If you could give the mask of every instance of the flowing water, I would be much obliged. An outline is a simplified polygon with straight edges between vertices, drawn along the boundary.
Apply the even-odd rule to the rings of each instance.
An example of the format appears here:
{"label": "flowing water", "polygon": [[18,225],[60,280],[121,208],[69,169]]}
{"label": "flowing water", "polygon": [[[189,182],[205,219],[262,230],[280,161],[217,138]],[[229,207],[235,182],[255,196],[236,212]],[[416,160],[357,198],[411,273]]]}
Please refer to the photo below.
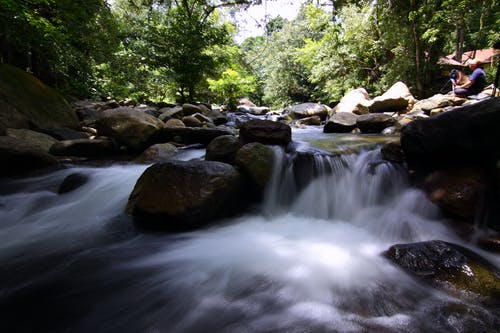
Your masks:
{"label": "flowing water", "polygon": [[[0,200],[0,332],[495,332],[500,326],[499,309],[487,308],[471,301],[452,297],[422,284],[393,265],[380,254],[393,244],[438,239],[463,244],[440,220],[439,211],[420,191],[410,187],[402,169],[383,160],[378,149],[340,157],[315,156],[313,168],[316,177],[301,185],[290,156],[276,149],[277,165],[272,183],[261,208],[240,217],[221,221],[216,226],[195,232],[173,234],[137,232],[131,220],[122,213],[135,182],[147,166],[121,165],[95,168],[75,167],[39,177],[2,183]],[[90,180],[77,190],[59,195],[56,190],[64,178],[75,172],[88,175]],[[500,258],[471,247],[499,266]]]}

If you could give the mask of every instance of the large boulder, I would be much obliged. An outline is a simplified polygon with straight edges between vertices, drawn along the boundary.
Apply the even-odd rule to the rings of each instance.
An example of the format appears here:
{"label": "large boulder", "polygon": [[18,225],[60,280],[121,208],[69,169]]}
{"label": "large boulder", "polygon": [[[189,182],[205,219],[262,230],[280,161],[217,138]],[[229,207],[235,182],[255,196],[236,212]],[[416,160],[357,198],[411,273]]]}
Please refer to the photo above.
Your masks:
{"label": "large boulder", "polygon": [[22,140],[5,136],[0,136],[0,160],[2,161],[0,164],[0,177],[13,177],[22,176],[57,167],[59,164],[56,158],[44,151],[29,144]]}
{"label": "large boulder", "polygon": [[377,113],[372,114],[367,114],[361,115],[357,118],[356,122],[356,126],[359,128],[362,133],[380,133],[386,128],[393,126],[397,123],[397,120],[389,115]]}
{"label": "large boulder", "polygon": [[406,112],[408,107],[410,103],[414,103],[415,99],[411,93],[408,87],[402,82],[397,82],[387,91],[383,95],[375,97],[371,102],[369,106],[369,113],[395,112],[400,111]]}
{"label": "large boulder", "polygon": [[298,119],[313,116],[318,116],[322,119],[326,118],[328,114],[328,107],[322,104],[318,103],[314,103],[308,102],[310,103],[304,103],[286,107],[285,112],[289,114],[293,117]]}
{"label": "large boulder", "polygon": [[436,287],[440,288],[453,294],[460,294],[468,297],[474,295],[494,305],[500,305],[500,271],[493,265],[474,252],[458,245],[438,240],[430,241],[408,244],[398,244],[391,247],[383,254],[389,259],[409,273]]}
{"label": "large boulder", "polygon": [[172,161],[155,164],[147,169],[138,180],[131,194],[125,211],[134,217],[138,224],[148,227],[152,226],[172,230],[184,230],[207,225],[215,218],[221,217],[231,213],[237,207],[240,199],[241,181],[240,173],[231,165],[213,161]]}
{"label": "large boulder", "polygon": [[216,138],[212,140],[209,144],[206,149],[206,154],[205,159],[209,160],[222,162],[230,164],[233,164],[236,156],[237,151],[243,146],[238,139],[238,138],[232,135],[224,135]]}
{"label": "large boulder", "polygon": [[119,143],[131,148],[132,150],[139,151],[143,150],[155,142],[160,135],[164,126],[163,122],[155,117],[140,111],[127,107],[119,107],[121,108],[112,109],[104,111],[100,114],[97,120],[96,125],[99,135],[113,138]]}
{"label": "large boulder", "polygon": [[402,148],[410,166],[436,169],[441,166],[455,165],[462,163],[474,164],[489,163],[495,163],[500,157],[500,150],[498,144],[500,140],[500,97],[485,100],[474,104],[456,108],[431,118],[415,120],[403,127],[401,135]]}
{"label": "large boulder", "polygon": [[357,121],[358,115],[350,112],[339,112],[332,115],[328,120],[324,126],[323,131],[325,133],[348,133],[355,129],[357,125]]}
{"label": "large boulder", "polygon": [[360,115],[363,114],[367,114],[369,111],[368,107],[371,102],[368,94],[364,88],[359,88],[350,91],[343,97],[333,110],[334,113],[348,112]]}
{"label": "large boulder", "polygon": [[291,141],[291,129],[289,125],[283,123],[264,120],[254,119],[243,124],[240,129],[240,139],[243,143],[258,142],[263,144],[280,145],[287,146]]}
{"label": "large boulder", "polygon": [[5,64],[0,63],[0,127],[11,128],[41,128],[64,127],[78,129],[80,126],[77,115],[67,102],[54,90],[43,83],[32,75],[18,68]]}
{"label": "large boulder", "polygon": [[235,163],[250,180],[252,184],[254,184],[259,191],[262,191],[270,182],[275,159],[273,149],[270,147],[257,142],[245,144],[241,149],[238,150],[235,159]]}

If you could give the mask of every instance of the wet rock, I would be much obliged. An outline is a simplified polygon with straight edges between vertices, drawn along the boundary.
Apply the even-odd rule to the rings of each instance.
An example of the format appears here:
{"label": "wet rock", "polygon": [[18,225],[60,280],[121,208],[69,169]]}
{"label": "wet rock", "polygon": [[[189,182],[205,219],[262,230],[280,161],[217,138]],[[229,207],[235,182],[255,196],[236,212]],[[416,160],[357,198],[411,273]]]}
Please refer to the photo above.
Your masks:
{"label": "wet rock", "polygon": [[237,151],[243,146],[238,139],[238,138],[232,135],[223,135],[225,136],[220,136],[212,140],[209,144],[206,149],[206,160],[217,161],[226,163],[233,164],[236,156]]}
{"label": "wet rock", "polygon": [[116,152],[114,144],[110,140],[106,139],[77,139],[75,140],[66,140],[57,142],[51,147],[49,152],[53,155],[58,156],[72,156],[93,157],[97,157],[110,156]]}
{"label": "wet rock", "polygon": [[348,133],[352,131],[357,126],[356,123],[358,117],[356,114],[348,112],[338,112],[331,116],[326,123],[323,129],[323,133]]}
{"label": "wet rock", "polygon": [[403,163],[404,161],[404,155],[401,146],[400,142],[388,142],[381,147],[381,153],[383,157],[383,158],[391,162],[398,163]]}
{"label": "wet rock", "polygon": [[139,225],[147,227],[156,227],[171,230],[184,230],[209,225],[213,219],[222,217],[227,215],[239,206],[241,183],[240,173],[232,166],[224,163],[211,161],[171,161],[155,164],[147,169],[138,180],[131,194],[125,211],[132,215]]}
{"label": "wet rock", "polygon": [[271,110],[267,107],[260,107],[254,106],[256,107],[250,107],[245,105],[241,105],[237,107],[237,111],[251,114],[256,115],[263,115],[270,111]]}
{"label": "wet rock", "polygon": [[258,142],[263,144],[280,145],[288,145],[291,141],[291,127],[283,123],[256,119],[255,120],[251,120],[243,124],[240,129],[240,139],[243,143]]}
{"label": "wet rock", "polygon": [[498,253],[500,253],[500,235],[495,235],[497,236],[486,236],[479,238],[478,243],[479,246],[484,249],[490,251]]}
{"label": "wet rock", "polygon": [[182,112],[183,116],[187,116],[192,115],[198,113],[203,113],[203,109],[202,108],[198,106],[193,104],[186,103],[182,105]]}
{"label": "wet rock", "polygon": [[42,150],[34,147],[26,143],[25,141],[5,136],[0,136],[0,160],[2,161],[0,164],[0,177],[13,177],[22,176],[59,167],[58,161],[53,156]]}
{"label": "wet rock", "polygon": [[199,119],[193,114],[194,115],[185,116],[182,118],[182,122],[188,127],[201,127],[203,126],[203,122]]}
{"label": "wet rock", "polygon": [[388,115],[384,114],[375,113],[373,114],[365,114],[358,117],[356,123],[357,127],[361,130],[362,133],[381,133],[385,128],[390,127],[396,124],[396,119]]}
{"label": "wet rock", "polygon": [[46,134],[51,136],[57,140],[68,140],[81,139],[85,139],[89,137],[88,133],[82,132],[83,131],[78,131],[68,128],[36,128],[36,131]]}
{"label": "wet rock", "polygon": [[467,99],[456,97],[452,95],[447,95],[437,94],[427,99],[421,100],[414,104],[412,111],[421,110],[430,115],[431,110],[439,108],[444,108],[450,106],[459,106],[468,100]]}
{"label": "wet rock", "polygon": [[259,190],[262,191],[270,181],[274,164],[274,152],[272,148],[257,142],[253,142],[245,145],[240,149],[238,151],[235,158],[235,163],[242,171],[246,175],[251,179],[252,183],[256,185]]}
{"label": "wet rock", "polygon": [[59,187],[58,192],[60,194],[68,193],[69,192],[73,191],[82,186],[88,182],[89,178],[87,175],[80,173],[73,173],[65,178]]}
{"label": "wet rock", "polygon": [[183,108],[182,106],[175,106],[171,107],[168,107],[162,108],[158,111],[162,112],[158,118],[163,121],[166,119],[174,117],[180,118],[182,116]]}
{"label": "wet rock", "polygon": [[383,254],[389,259],[409,273],[435,286],[454,294],[459,294],[467,297],[474,295],[489,303],[498,305],[500,301],[500,272],[490,263],[474,252],[458,245],[438,240],[407,244],[398,244],[391,247]]}
{"label": "wet rock", "polygon": [[132,150],[141,151],[152,144],[157,142],[156,140],[159,136],[165,124],[160,120],[143,112],[131,108],[123,107],[119,108],[105,111],[101,113],[96,123],[96,125],[99,135],[113,138],[119,143],[131,148]]}
{"label": "wet rock", "polygon": [[477,167],[457,167],[457,168],[434,171],[425,177],[423,185],[424,189],[431,201],[435,203],[447,213],[467,221],[473,221],[477,210],[480,208],[481,201],[489,183],[485,171]]}

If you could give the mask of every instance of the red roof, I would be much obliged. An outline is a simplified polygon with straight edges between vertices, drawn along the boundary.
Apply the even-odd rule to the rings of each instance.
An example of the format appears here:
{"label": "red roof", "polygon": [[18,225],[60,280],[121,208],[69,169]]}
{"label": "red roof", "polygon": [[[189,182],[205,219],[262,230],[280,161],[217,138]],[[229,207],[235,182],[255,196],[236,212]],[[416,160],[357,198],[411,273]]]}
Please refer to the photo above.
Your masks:
{"label": "red roof", "polygon": [[[495,55],[495,49],[491,48],[488,49],[476,50],[464,52],[462,55],[462,60],[460,64],[465,65],[466,61],[470,59],[477,59],[483,63],[491,63]],[[456,60],[455,53],[450,54],[440,59],[443,63],[449,62],[451,64],[459,64]]]}

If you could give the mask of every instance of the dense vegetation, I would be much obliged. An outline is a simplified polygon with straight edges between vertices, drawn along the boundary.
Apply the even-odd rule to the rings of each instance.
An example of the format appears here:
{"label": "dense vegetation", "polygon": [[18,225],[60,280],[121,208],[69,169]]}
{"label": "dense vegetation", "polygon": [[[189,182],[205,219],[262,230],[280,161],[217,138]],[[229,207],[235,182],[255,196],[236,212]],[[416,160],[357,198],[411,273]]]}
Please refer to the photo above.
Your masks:
{"label": "dense vegetation", "polygon": [[228,20],[228,10],[244,10],[247,5],[263,2],[255,0],[115,0],[112,7],[104,0],[0,0],[0,60],[31,71],[46,83],[75,98],[133,98],[140,101],[206,101],[233,106],[237,97],[248,96],[257,102],[279,107],[293,102],[306,101],[336,102],[351,88],[364,87],[372,94],[378,94],[400,79],[409,85],[418,98],[437,92],[442,84],[443,70],[437,64],[438,57],[449,53],[489,47],[500,38],[500,0],[414,0],[404,1],[382,0],[306,1],[295,19],[289,22],[280,17],[267,21],[265,35],[249,38],[239,45],[234,42],[237,27]]}

